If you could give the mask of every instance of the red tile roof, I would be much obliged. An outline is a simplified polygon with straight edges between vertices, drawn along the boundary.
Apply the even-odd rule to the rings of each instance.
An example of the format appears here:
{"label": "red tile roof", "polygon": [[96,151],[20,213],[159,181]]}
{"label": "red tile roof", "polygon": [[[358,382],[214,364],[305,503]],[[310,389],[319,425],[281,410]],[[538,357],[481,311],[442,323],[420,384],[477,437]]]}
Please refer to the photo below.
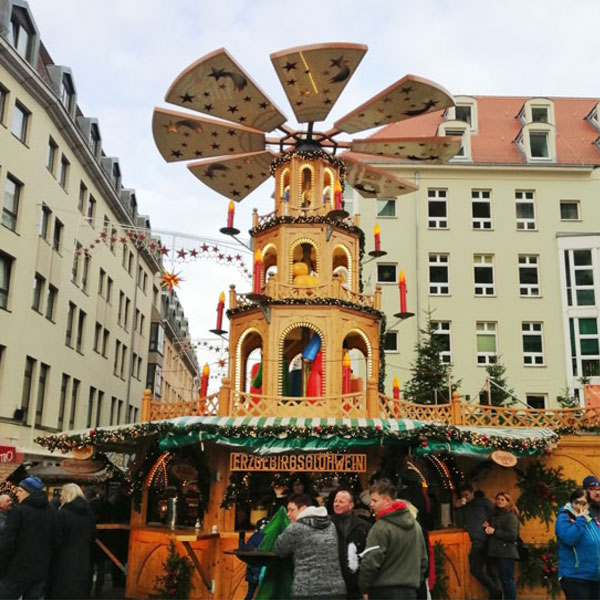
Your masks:
{"label": "red tile roof", "polygon": [[[519,150],[514,141],[523,127],[517,115],[529,97],[473,96],[477,102],[478,120],[478,132],[471,135],[471,153],[473,163],[527,164],[526,158]],[[554,104],[556,135],[557,164],[582,165],[600,165],[600,151],[594,143],[600,136],[600,132],[585,118],[598,103],[599,98],[550,98]],[[439,126],[444,120],[442,111],[389,125],[376,133],[371,137],[382,138],[405,136],[428,136],[435,135]]]}

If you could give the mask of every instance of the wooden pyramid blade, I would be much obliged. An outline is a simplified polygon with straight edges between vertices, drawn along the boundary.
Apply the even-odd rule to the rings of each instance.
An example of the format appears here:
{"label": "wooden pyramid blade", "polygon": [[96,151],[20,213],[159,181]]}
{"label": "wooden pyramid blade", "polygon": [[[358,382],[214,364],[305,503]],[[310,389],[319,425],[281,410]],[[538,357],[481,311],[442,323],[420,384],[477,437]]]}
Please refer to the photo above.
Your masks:
{"label": "wooden pyramid blade", "polygon": [[155,108],[153,118],[153,133],[156,144],[163,158],[168,162],[173,162],[217,156],[261,151],[265,149],[265,136],[264,132],[244,126],[224,122],[159,108]]}
{"label": "wooden pyramid blade", "polygon": [[183,71],[174,81],[168,90],[165,98],[167,102],[268,132],[283,124],[288,119],[223,47],[201,58]]}
{"label": "wooden pyramid blade", "polygon": [[357,158],[345,153],[341,157],[346,166],[346,174],[345,178],[346,182],[358,191],[360,195],[366,198],[372,198],[393,197],[413,192],[418,189],[418,186],[404,179],[395,176],[384,170],[374,167],[363,162]]}
{"label": "wooden pyramid blade", "polygon": [[328,44],[316,44],[293,48],[270,54],[271,60],[298,122],[312,122],[324,120],[337,100],[368,49],[366,45],[347,43],[332,43]]}
{"label": "wooden pyramid blade", "polygon": [[204,183],[221,195],[239,202],[269,178],[271,163],[275,155],[269,151],[249,153],[232,157],[225,157],[192,163],[187,166],[193,174]]}
{"label": "wooden pyramid blade", "polygon": [[351,150],[358,153],[390,157],[400,160],[423,161],[434,164],[444,163],[453,158],[460,149],[462,141],[460,137],[439,136],[431,137],[389,138],[372,138],[352,141]]}
{"label": "wooden pyramid blade", "polygon": [[406,76],[390,86],[334,123],[339,131],[354,133],[383,125],[408,119],[419,115],[444,109],[454,105],[454,100],[448,91],[433,82],[411,75]]}

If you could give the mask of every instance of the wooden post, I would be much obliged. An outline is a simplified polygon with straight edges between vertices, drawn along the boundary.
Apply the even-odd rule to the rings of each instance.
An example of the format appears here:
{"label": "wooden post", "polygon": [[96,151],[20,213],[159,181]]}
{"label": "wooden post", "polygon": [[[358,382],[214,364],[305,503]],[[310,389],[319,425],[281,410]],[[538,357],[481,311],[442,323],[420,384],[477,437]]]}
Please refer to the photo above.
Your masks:
{"label": "wooden post", "polygon": [[231,411],[230,393],[231,391],[230,381],[228,377],[222,377],[222,384],[219,393],[218,416],[226,416],[232,414]]}
{"label": "wooden post", "polygon": [[451,409],[451,415],[453,425],[462,425],[462,409],[461,405],[460,394],[456,391],[452,394]]}
{"label": "wooden post", "polygon": [[141,421],[144,422],[150,421],[151,413],[152,392],[148,389],[145,389],[143,394],[141,410]]}
{"label": "wooden post", "polygon": [[237,307],[237,303],[236,288],[234,284],[229,285],[229,310],[233,309]]}
{"label": "wooden post", "polygon": [[368,418],[379,418],[380,414],[379,400],[378,393],[378,382],[376,378],[370,377],[367,381],[366,398],[367,410],[367,414]]}
{"label": "wooden post", "polygon": [[258,212],[257,208],[254,208],[252,212],[252,227],[254,228],[258,226]]}
{"label": "wooden post", "polygon": [[379,284],[375,287],[374,302],[374,307],[377,311],[381,309],[381,304],[382,288]]}
{"label": "wooden post", "polygon": [[359,227],[360,227],[360,215],[361,214],[357,213],[354,215],[353,222],[354,226]]}

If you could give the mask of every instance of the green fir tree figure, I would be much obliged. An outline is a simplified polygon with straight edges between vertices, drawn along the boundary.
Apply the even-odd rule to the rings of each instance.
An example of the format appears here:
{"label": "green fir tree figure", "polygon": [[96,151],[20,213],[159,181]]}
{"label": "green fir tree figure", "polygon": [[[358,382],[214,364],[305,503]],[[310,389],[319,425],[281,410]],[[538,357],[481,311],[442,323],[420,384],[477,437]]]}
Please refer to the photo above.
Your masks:
{"label": "green fir tree figure", "polygon": [[[513,397],[514,391],[509,385],[506,374],[506,368],[501,361],[501,356],[498,356],[496,363],[486,366],[487,377],[490,379],[489,390],[489,395],[492,406],[508,406],[516,403]],[[486,403],[487,401],[487,393],[486,395]]]}
{"label": "green fir tree figure", "polygon": [[432,312],[428,310],[426,326],[421,330],[421,340],[415,345],[416,358],[411,366],[412,378],[405,383],[403,392],[406,399],[421,404],[435,404],[437,399],[438,404],[450,402],[452,393],[460,387],[460,380],[456,382],[452,381],[450,366],[442,361],[441,352],[447,350],[442,337],[436,334],[436,324],[431,320]]}
{"label": "green fir tree figure", "polygon": [[167,558],[163,564],[164,574],[155,580],[155,592],[152,597],[162,599],[169,598],[184,600],[188,600],[192,586],[192,581],[193,565],[189,559],[178,554],[173,541],[171,541],[169,546]]}

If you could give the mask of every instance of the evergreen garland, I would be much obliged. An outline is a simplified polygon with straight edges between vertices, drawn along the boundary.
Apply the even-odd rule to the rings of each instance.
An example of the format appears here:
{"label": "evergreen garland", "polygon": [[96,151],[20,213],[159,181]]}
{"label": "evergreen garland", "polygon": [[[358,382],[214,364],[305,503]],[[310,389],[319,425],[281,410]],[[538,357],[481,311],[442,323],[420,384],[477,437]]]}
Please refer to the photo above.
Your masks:
{"label": "evergreen garland", "polygon": [[434,562],[436,578],[435,584],[431,591],[432,600],[448,600],[449,596],[449,576],[446,571],[447,556],[445,548],[441,541],[436,541],[433,545]]}
{"label": "evergreen garland", "polygon": [[527,544],[528,554],[528,560],[519,562],[519,575],[518,582],[520,586],[525,586],[532,588],[540,586],[545,588],[553,599],[561,596],[561,590],[558,578],[558,547],[555,540],[551,539],[547,544],[539,545]]}
{"label": "evergreen garland", "polygon": [[545,467],[536,460],[525,469],[515,468],[517,476],[517,484],[520,490],[520,496],[516,503],[520,513],[520,521],[524,521],[533,518],[538,518],[544,522],[547,527],[554,518],[560,507],[568,502],[571,494],[577,487],[577,482],[572,479],[563,479],[562,474],[562,467],[554,469]]}
{"label": "evergreen garland", "polygon": [[192,588],[192,581],[193,565],[189,559],[178,554],[172,540],[169,545],[167,558],[163,564],[164,574],[156,578],[154,586],[155,592],[151,597],[166,599],[180,599],[184,600],[188,599]]}

